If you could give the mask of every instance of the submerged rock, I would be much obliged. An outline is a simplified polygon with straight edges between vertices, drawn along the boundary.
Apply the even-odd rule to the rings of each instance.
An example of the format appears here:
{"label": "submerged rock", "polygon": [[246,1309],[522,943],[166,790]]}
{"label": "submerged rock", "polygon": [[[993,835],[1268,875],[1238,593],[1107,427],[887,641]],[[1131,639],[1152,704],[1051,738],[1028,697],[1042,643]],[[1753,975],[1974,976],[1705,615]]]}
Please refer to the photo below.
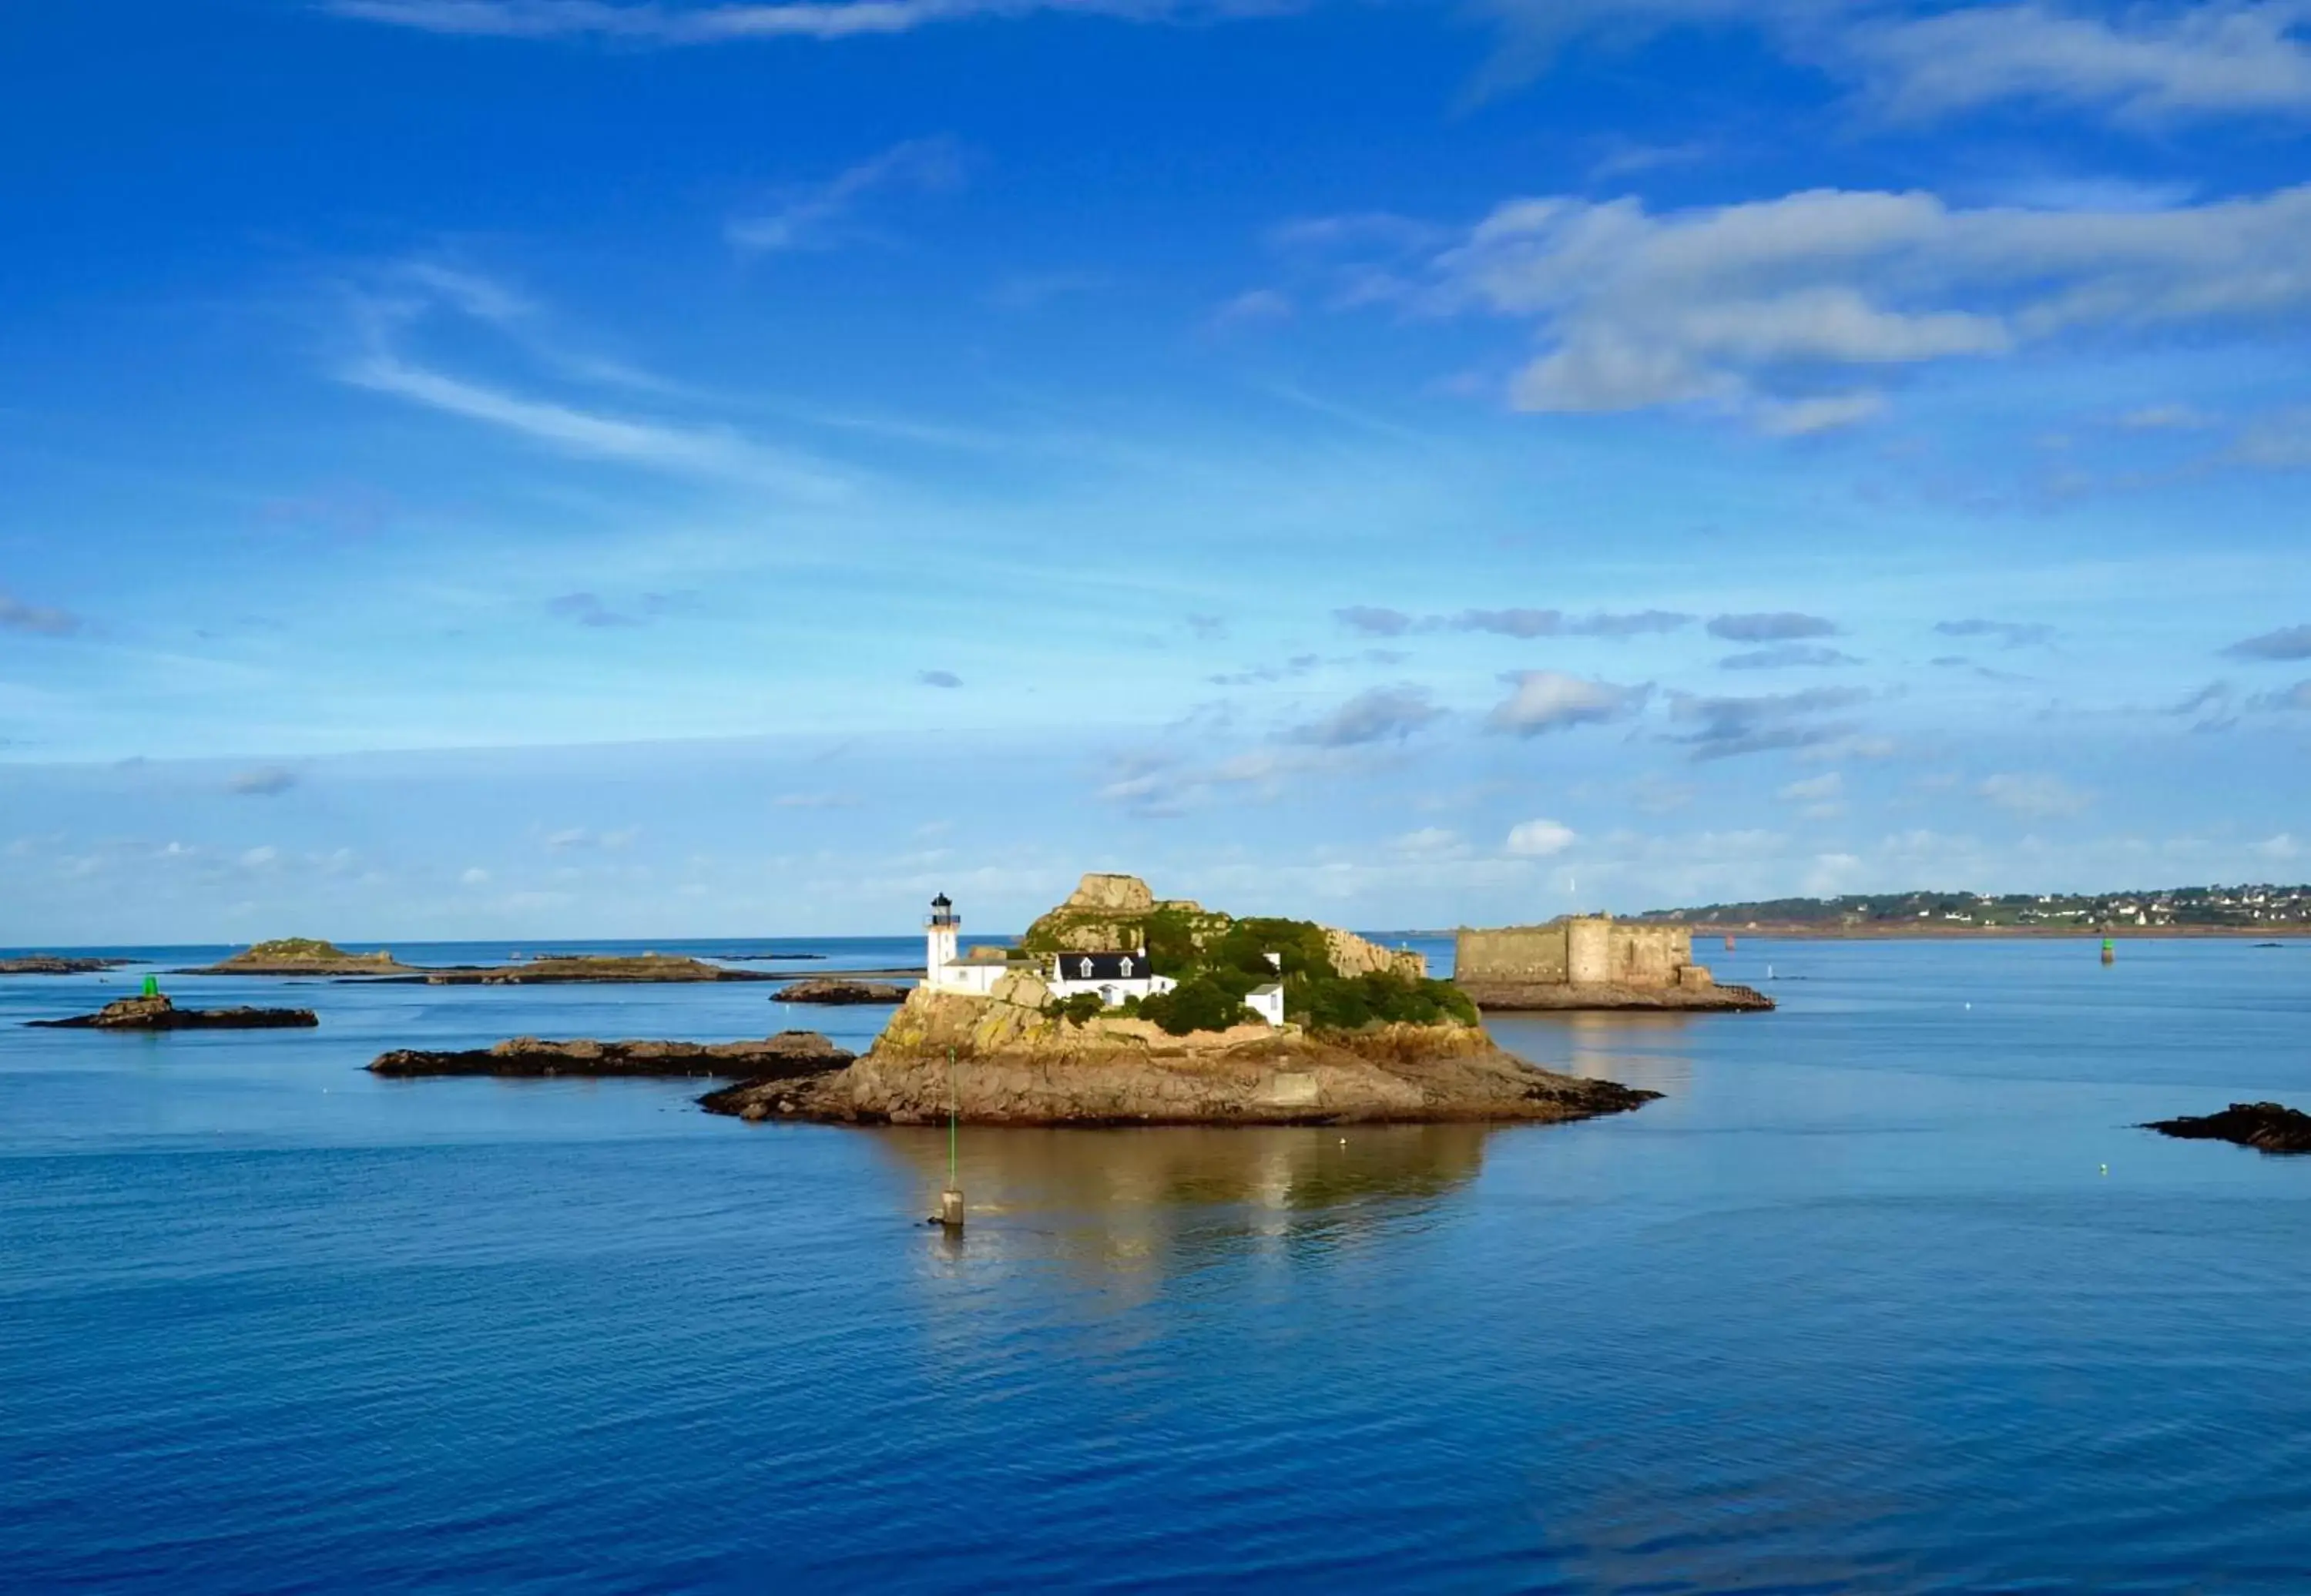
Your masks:
{"label": "submerged rock", "polygon": [[2144,1127],[2171,1137],[2190,1139],[2219,1139],[2273,1154],[2311,1153],[2311,1115],[2273,1102],[2233,1103],[2219,1113],[2204,1116],[2187,1116],[2147,1123]]}
{"label": "submerged rock", "polygon": [[754,1079],[785,1079],[829,1072],[849,1064],[856,1057],[815,1032],[789,1031],[766,1039],[711,1043],[634,1040],[605,1042],[589,1039],[560,1040],[519,1037],[483,1049],[455,1051],[398,1050],[380,1055],[367,1067],[371,1072],[390,1077],[479,1076],[536,1077],[569,1076],[713,1077]]}
{"label": "submerged rock", "polygon": [[95,1014],[58,1020],[26,1022],[31,1026],[45,1028],[91,1028],[115,1031],[162,1031],[186,1029],[241,1029],[310,1027],[318,1025],[318,1016],[309,1009],[238,1007],[213,1010],[179,1010],[166,996],[130,997],[109,1003]]}

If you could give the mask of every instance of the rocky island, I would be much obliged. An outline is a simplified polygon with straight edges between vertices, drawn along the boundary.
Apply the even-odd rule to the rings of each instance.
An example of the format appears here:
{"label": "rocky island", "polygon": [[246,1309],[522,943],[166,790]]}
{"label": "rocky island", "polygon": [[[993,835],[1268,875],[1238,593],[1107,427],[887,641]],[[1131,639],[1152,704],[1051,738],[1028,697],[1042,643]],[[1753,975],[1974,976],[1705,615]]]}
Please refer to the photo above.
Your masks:
{"label": "rocky island", "polygon": [[109,1003],[94,1014],[63,1019],[25,1022],[30,1026],[42,1028],[86,1028],[110,1031],[153,1032],[193,1029],[310,1028],[318,1024],[316,1013],[308,1009],[261,1008],[245,1007],[212,1010],[177,1009],[170,999],[158,993],[124,999]]}
{"label": "rocky island", "polygon": [[709,1044],[658,1041],[544,1040],[534,1037],[518,1037],[486,1049],[440,1051],[401,1050],[381,1054],[367,1067],[372,1073],[388,1077],[487,1076],[513,1077],[675,1077],[741,1078],[759,1082],[819,1075],[842,1068],[856,1057],[816,1033],[790,1031],[765,1039]]}
{"label": "rocky island", "polygon": [[46,955],[27,955],[0,958],[0,975],[66,975],[100,972],[126,966],[141,961],[115,957],[84,957]]}
{"label": "rocky island", "polygon": [[911,989],[886,981],[852,979],[842,977],[815,977],[797,982],[772,995],[772,1001],[819,1004],[834,1006],[894,1004],[904,1001]]}
{"label": "rocky island", "polygon": [[2185,1116],[2149,1123],[2143,1127],[2176,1138],[2224,1140],[2270,1154],[2311,1154],[2311,1115],[2274,1102],[2231,1104],[2220,1112],[2204,1116]]}
{"label": "rocky island", "polygon": [[323,939],[292,938],[257,943],[212,965],[172,972],[177,974],[206,975],[303,976],[371,976],[420,973],[414,968],[400,964],[388,950],[360,954],[349,953]]}
{"label": "rocky island", "polygon": [[1089,876],[1067,902],[1035,921],[1015,948],[955,953],[959,920],[943,898],[933,904],[928,979],[909,996],[868,1053],[838,1070],[742,1083],[701,1099],[709,1111],[742,1116],[903,1124],[943,1120],[952,1102],[966,1123],[1027,1125],[1269,1124],[1399,1121],[1568,1121],[1632,1109],[1658,1095],[1539,1069],[1501,1051],[1482,1030],[1475,1006],[1452,983],[1428,979],[1419,955],[1302,920],[1234,917],[1184,901],[1159,901],[1134,876]]}

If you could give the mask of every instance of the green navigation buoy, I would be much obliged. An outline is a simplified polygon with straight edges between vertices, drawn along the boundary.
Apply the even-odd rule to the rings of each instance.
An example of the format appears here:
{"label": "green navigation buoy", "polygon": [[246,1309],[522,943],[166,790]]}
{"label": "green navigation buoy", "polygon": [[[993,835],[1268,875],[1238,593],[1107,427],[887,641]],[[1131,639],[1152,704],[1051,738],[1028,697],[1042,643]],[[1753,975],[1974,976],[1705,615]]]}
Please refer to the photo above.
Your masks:
{"label": "green navigation buoy", "polygon": [[161,995],[156,975],[147,974],[143,978],[142,995],[148,999]]}
{"label": "green navigation buoy", "polygon": [[2115,962],[2115,943],[2110,938],[2105,938],[2102,941],[2100,956],[2102,964],[2110,964]]}

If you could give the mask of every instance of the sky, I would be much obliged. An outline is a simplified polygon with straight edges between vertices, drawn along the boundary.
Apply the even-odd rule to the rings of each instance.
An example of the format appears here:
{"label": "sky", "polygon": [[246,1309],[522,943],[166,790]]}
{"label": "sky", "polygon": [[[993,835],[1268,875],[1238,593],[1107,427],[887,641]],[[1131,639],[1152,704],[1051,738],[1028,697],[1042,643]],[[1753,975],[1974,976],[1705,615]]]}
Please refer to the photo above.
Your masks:
{"label": "sky", "polygon": [[0,13],[0,946],[252,939],[829,935],[906,932],[943,889],[972,930],[1015,931],[1087,869],[1132,870],[1166,895],[1374,929],[1496,923],[1799,893],[2090,890],[2311,876],[2311,0],[2112,5],[1795,0],[79,0]]}

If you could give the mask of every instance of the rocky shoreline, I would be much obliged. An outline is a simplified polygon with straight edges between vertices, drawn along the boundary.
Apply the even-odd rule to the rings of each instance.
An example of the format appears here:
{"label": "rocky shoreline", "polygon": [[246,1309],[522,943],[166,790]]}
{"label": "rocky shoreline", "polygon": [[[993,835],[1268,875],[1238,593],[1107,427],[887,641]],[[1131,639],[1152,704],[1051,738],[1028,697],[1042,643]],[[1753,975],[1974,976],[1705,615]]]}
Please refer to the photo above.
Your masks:
{"label": "rocky shoreline", "polygon": [[643,1041],[549,1040],[519,1036],[485,1049],[449,1051],[398,1050],[381,1054],[366,1068],[376,1075],[399,1077],[480,1076],[519,1078],[571,1077],[677,1077],[772,1081],[826,1074],[849,1065],[855,1056],[817,1033],[789,1031],[765,1039],[712,1043]]}
{"label": "rocky shoreline", "polygon": [[1608,984],[1490,982],[1463,981],[1457,982],[1481,1010],[1491,1012],[1763,1012],[1775,1008],[1775,1000],[1752,988],[1735,984],[1714,984],[1701,988],[1641,988]]}
{"label": "rocky shoreline", "polygon": [[1296,1026],[1241,1025],[1227,1031],[1174,1036],[1143,1020],[1116,1018],[1081,1023],[1046,1016],[1038,1005],[920,990],[911,995],[868,1054],[837,1070],[742,1083],[700,1099],[708,1111],[752,1120],[787,1119],[863,1124],[935,1124],[954,1107],[961,1121],[975,1125],[1080,1126],[1564,1121],[1633,1110],[1659,1095],[1614,1083],[1543,1071],[1500,1050],[1480,1028],[1464,1025],[1377,1025],[1360,1032],[1310,1034]]}
{"label": "rocky shoreline", "polygon": [[202,1029],[308,1028],[318,1025],[318,1016],[310,1009],[260,1008],[245,1007],[212,1010],[178,1009],[166,996],[125,998],[107,1005],[95,1014],[60,1019],[25,1022],[33,1028],[83,1028],[112,1031],[145,1032]]}

